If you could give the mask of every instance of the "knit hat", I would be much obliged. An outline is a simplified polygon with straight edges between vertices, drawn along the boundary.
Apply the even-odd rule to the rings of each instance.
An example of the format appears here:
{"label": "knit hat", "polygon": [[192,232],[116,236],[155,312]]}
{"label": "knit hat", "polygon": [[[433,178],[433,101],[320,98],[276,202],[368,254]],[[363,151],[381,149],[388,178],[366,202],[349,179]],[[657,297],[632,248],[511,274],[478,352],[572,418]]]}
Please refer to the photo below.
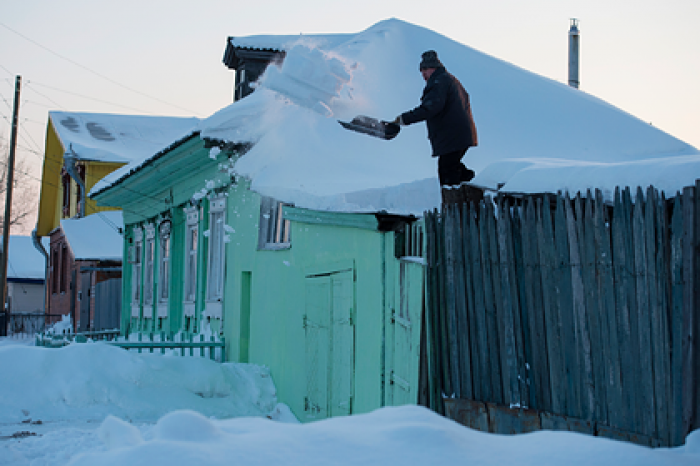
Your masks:
{"label": "knit hat", "polygon": [[444,66],[438,58],[437,54],[434,50],[430,50],[422,53],[422,59],[420,63],[420,70],[431,68],[437,68]]}

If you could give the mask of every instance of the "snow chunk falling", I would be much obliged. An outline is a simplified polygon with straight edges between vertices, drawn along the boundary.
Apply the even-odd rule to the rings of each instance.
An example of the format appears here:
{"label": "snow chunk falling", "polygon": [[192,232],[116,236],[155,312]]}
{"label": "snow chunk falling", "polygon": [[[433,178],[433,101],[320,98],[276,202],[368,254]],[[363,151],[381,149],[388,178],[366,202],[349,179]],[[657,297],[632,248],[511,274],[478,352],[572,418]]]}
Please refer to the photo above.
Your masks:
{"label": "snow chunk falling", "polygon": [[219,153],[221,153],[221,151],[219,147],[212,147],[210,151],[209,152],[209,158],[215,160]]}
{"label": "snow chunk falling", "polygon": [[314,111],[328,118],[334,114],[331,108],[333,98],[338,98],[343,87],[352,79],[345,62],[316,48],[310,48],[306,45],[301,44],[293,47],[289,50],[281,67],[270,66],[260,82],[260,86],[273,90],[287,97],[296,104]]}

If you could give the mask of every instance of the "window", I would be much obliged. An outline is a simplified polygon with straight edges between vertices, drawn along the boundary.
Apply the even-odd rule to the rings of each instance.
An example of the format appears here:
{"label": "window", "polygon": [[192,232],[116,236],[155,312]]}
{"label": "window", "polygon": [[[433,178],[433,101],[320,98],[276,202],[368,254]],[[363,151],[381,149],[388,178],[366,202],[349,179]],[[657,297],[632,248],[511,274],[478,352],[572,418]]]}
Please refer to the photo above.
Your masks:
{"label": "window", "polygon": [[[144,287],[143,291],[144,303],[144,308],[147,306],[152,306],[154,302],[154,270],[155,248],[155,226],[151,224],[146,226],[145,254],[144,269]],[[150,318],[151,314],[148,310],[144,309],[144,318]]]}
{"label": "window", "polygon": [[208,252],[207,256],[208,260],[205,315],[209,317],[221,318],[222,312],[222,303],[224,282],[225,260],[225,211],[226,201],[225,196],[221,195],[210,199],[208,242]]}
{"label": "window", "polygon": [[159,242],[160,248],[159,263],[158,302],[158,318],[164,318],[168,316],[168,309],[170,285],[170,258],[171,240],[170,236],[171,232],[171,224],[170,220],[165,220],[160,224],[159,231]]}
{"label": "window", "polygon": [[261,201],[261,211],[259,225],[259,240],[258,249],[282,249],[289,248],[291,243],[290,232],[290,221],[283,218],[283,206],[288,204],[284,204],[271,198],[263,197]]}
{"label": "window", "polygon": [[184,315],[188,317],[194,317],[195,313],[197,286],[197,268],[198,252],[199,230],[199,207],[185,208],[186,219],[185,248],[184,293]]}
{"label": "window", "polygon": [[139,317],[140,313],[142,262],[143,233],[140,228],[135,228],[133,234],[133,245],[130,251],[130,255],[129,259],[131,264],[131,295],[132,317]]}

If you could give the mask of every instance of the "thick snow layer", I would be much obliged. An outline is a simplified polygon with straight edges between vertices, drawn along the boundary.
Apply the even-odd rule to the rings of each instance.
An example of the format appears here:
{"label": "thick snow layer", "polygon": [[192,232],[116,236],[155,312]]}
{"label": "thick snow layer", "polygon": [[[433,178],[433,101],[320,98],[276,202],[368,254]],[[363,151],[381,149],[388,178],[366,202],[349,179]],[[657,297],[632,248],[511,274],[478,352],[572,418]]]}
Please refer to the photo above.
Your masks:
{"label": "thick snow layer", "polygon": [[284,63],[269,66],[252,95],[217,112],[201,124],[202,136],[237,142],[254,142],[255,146],[234,165],[237,172],[252,179],[253,190],[307,208],[354,211],[387,210],[393,212],[419,214],[441,202],[437,182],[424,181],[435,177],[436,169],[423,123],[403,128],[395,140],[385,141],[343,129],[336,120],[349,120],[360,114],[388,120],[418,104],[424,84],[418,70],[421,52],[434,48],[447,69],[463,83],[470,95],[479,137],[479,147],[469,149],[464,162],[478,173],[473,183],[494,188],[503,183],[504,191],[535,192],[599,188],[609,193],[618,185],[655,185],[671,194],[700,177],[700,154],[695,148],[586,93],[529,72],[458,43],[432,31],[393,19],[379,23],[358,34],[340,34],[335,41],[326,36],[279,37],[261,36],[234,39],[234,45],[263,48],[280,47],[287,51]]}
{"label": "thick snow layer", "polygon": [[0,346],[0,371],[4,380],[0,388],[0,424],[19,423],[28,419],[45,423],[67,420],[95,421],[100,422],[109,414],[130,421],[153,422],[174,409],[193,409],[206,416],[221,418],[237,416],[262,416],[271,413],[276,405],[275,388],[267,369],[253,365],[228,363],[222,364],[207,359],[131,352],[102,343],[78,343],[59,349],[23,346]]}
{"label": "thick snow layer", "polygon": [[[7,275],[9,279],[22,279],[45,280],[45,258],[42,253],[35,248],[31,237],[27,236],[12,235],[9,237]],[[42,238],[42,243],[47,252],[49,247],[49,238]]]}
{"label": "thick snow layer", "polygon": [[71,147],[80,159],[107,162],[128,162],[152,155],[193,129],[199,122],[197,118],[163,117],[103,114],[50,111],[49,117],[65,150],[69,151]]}
{"label": "thick snow layer", "polygon": [[83,218],[61,220],[61,226],[76,260],[121,260],[123,252],[123,239],[120,232],[123,227],[122,211],[108,211],[93,214]]}

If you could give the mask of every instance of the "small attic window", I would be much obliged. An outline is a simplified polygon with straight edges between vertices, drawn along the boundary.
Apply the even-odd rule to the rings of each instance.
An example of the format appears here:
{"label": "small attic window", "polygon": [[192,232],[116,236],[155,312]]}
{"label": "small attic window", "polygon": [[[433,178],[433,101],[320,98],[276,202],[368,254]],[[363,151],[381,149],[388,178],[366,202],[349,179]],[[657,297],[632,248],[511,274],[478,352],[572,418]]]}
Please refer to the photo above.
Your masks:
{"label": "small attic window", "polygon": [[259,240],[258,249],[265,250],[274,250],[285,249],[291,247],[290,221],[283,218],[283,205],[289,205],[268,197],[263,197],[261,201],[260,217],[259,222]]}

